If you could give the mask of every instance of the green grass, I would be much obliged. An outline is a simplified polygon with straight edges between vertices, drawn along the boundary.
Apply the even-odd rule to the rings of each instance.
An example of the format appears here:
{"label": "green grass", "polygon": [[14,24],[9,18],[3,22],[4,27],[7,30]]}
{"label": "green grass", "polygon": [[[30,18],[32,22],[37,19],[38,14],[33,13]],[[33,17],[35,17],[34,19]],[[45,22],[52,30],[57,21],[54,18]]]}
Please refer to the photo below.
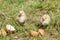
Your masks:
{"label": "green grass", "polygon": [[[18,40],[18,39],[21,40],[35,40],[33,39],[38,40],[52,40],[53,37],[57,39],[55,40],[60,40],[60,26],[59,28],[60,24],[60,0],[0,0],[0,29],[4,28],[7,24],[9,24],[13,25],[16,29],[16,34],[11,34],[6,36],[2,36],[1,34],[0,39],[1,40],[16,40],[14,37],[17,36],[18,38],[16,39]],[[46,28],[44,29],[46,33],[45,37],[43,37],[40,35],[37,37],[31,37],[29,34],[29,30],[36,30],[36,32],[39,28],[40,27],[36,26],[39,22],[39,19],[41,15],[40,11],[41,12],[40,10],[42,9],[44,10],[48,12],[46,13],[49,14],[51,18],[51,22],[48,27],[49,28]],[[27,17],[26,26],[22,26],[16,21],[16,17],[18,13],[20,10],[24,10],[26,13]],[[55,23],[55,27],[54,25]],[[52,34],[52,35],[51,36],[51,34]],[[13,36],[12,37],[12,35],[13,35]]]}

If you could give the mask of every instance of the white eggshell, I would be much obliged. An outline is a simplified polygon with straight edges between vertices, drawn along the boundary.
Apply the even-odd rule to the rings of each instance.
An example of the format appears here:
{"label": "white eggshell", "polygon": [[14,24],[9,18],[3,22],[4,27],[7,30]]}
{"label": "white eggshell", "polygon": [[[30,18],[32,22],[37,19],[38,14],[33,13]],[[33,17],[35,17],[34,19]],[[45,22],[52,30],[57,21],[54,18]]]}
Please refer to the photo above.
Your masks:
{"label": "white eggshell", "polygon": [[14,27],[10,25],[6,25],[6,29],[10,31],[15,31],[15,28]]}

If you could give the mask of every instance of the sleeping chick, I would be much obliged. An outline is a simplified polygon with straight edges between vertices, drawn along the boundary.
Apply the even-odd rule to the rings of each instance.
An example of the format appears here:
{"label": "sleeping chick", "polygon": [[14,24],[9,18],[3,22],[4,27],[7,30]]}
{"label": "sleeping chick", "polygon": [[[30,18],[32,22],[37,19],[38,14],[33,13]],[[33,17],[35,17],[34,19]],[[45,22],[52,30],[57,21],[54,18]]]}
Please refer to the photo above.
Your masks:
{"label": "sleeping chick", "polygon": [[26,19],[26,15],[24,11],[22,9],[22,12],[21,10],[17,16],[17,20],[20,24],[24,24]]}
{"label": "sleeping chick", "polygon": [[41,24],[44,26],[48,25],[50,22],[50,16],[46,14],[42,16],[40,20]]}

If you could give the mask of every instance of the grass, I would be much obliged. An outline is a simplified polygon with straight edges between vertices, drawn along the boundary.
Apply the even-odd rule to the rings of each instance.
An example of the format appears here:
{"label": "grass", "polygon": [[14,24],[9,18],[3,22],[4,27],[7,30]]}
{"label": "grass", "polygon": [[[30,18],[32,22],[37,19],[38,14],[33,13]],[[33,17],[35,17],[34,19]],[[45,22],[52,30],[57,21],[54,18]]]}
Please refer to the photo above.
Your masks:
{"label": "grass", "polygon": [[[0,0],[0,29],[3,28],[8,24],[9,24],[13,25],[16,29],[17,33],[16,31],[16,34],[11,34],[6,36],[2,36],[1,34],[0,39],[1,40],[52,40],[52,38],[55,38],[56,40],[60,40],[60,26],[59,28],[60,24],[60,0]],[[39,29],[38,26],[35,25],[39,23],[39,20],[40,16],[43,15],[43,13],[41,14],[41,11],[40,10],[42,9],[44,10],[48,12],[46,13],[49,14],[51,18],[51,22],[48,27],[49,28],[46,28],[44,29],[46,33],[45,37],[43,37],[40,35],[37,37],[31,37],[28,33],[29,30],[36,30],[37,31]],[[26,26],[21,26],[16,20],[16,16],[20,10],[24,10],[26,13],[27,17]],[[19,38],[16,39],[13,37],[17,36]],[[13,35],[13,36],[12,37],[12,35]]]}

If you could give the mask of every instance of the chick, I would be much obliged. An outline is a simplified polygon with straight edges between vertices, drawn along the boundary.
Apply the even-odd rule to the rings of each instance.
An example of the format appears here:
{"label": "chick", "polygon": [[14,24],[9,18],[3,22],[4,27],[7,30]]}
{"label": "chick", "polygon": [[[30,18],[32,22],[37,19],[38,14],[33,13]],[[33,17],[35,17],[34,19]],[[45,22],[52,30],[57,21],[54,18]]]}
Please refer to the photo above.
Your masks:
{"label": "chick", "polygon": [[48,25],[50,22],[50,16],[46,14],[42,16],[40,20],[41,24],[44,26]]}
{"label": "chick", "polygon": [[21,10],[17,16],[17,21],[22,24],[24,24],[26,19],[26,15],[24,11],[22,9],[22,12]]}

